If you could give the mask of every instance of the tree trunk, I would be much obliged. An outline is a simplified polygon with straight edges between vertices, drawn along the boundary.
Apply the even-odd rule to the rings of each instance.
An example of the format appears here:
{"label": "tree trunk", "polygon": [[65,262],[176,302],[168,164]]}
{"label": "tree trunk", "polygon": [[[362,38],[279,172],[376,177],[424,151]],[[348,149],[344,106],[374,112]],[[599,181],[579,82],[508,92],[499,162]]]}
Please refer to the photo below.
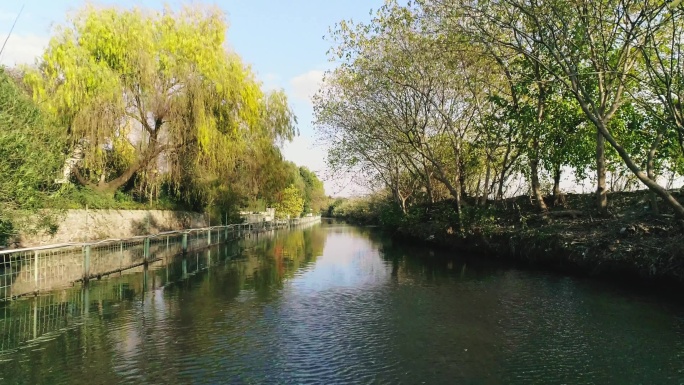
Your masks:
{"label": "tree trunk", "polygon": [[391,180],[391,187],[392,195],[397,206],[401,209],[403,214],[406,214],[404,201],[402,198],[399,188],[399,172],[397,166],[394,171],[395,171],[394,177],[391,177],[390,182]]}
{"label": "tree trunk", "polygon": [[432,184],[429,180],[429,176],[428,178],[428,184],[427,182],[426,187],[428,198],[428,202],[429,204],[433,204],[435,202],[433,189],[432,188]]}
{"label": "tree trunk", "polygon": [[547,207],[544,201],[539,179],[539,159],[538,155],[539,141],[535,138],[532,145],[532,155],[530,158],[531,185],[534,198],[536,202],[537,209],[543,212],[547,211]]}
{"label": "tree trunk", "polygon": [[507,144],[507,149],[501,164],[501,169],[500,178],[498,182],[498,186],[496,195],[495,200],[503,200],[503,191],[504,185],[506,178],[506,173],[510,165],[507,164],[510,156],[511,149],[510,140],[508,146]]}
{"label": "tree trunk", "polygon": [[431,173],[427,173],[427,167],[423,167],[426,171],[426,178],[425,178],[427,194],[428,196],[428,201],[431,205],[435,202],[433,188],[432,184]]}
{"label": "tree trunk", "polygon": [[610,133],[605,127],[605,124],[598,127],[605,138],[618,153],[627,166],[641,182],[645,185],[658,196],[662,198],[665,203],[672,208],[676,216],[681,219],[684,219],[684,206],[675,199],[669,191],[661,186],[643,172],[639,168],[624,148],[617,143]]}
{"label": "tree trunk", "polygon": [[[542,81],[535,82],[539,90],[537,102],[537,127],[533,130],[532,155],[530,160],[531,182],[533,195],[537,202],[537,209],[545,213],[547,211],[547,207],[544,201],[539,178],[539,159],[540,133],[536,130],[540,130],[545,116],[545,101],[546,91]],[[539,63],[535,62],[533,66],[536,80],[541,80],[541,72],[539,67]],[[536,42],[533,47],[535,51],[538,49]]]}
{"label": "tree trunk", "polygon": [[[455,198],[456,200],[456,208],[458,224],[458,230],[459,234],[463,234],[464,229],[463,226],[462,212],[461,191],[461,187],[462,189],[460,178],[461,177],[456,177],[456,182],[457,186],[455,186],[456,194]],[[456,166],[459,170],[457,170],[459,176],[460,176],[460,147],[458,152],[456,154]]]}
{"label": "tree trunk", "polygon": [[[662,131],[659,131],[650,148],[649,151],[646,164],[647,168],[647,177],[650,179],[655,181],[656,179],[654,167],[654,160],[659,146],[662,139],[663,135]],[[650,193],[651,208],[654,214],[659,215],[659,210],[656,193],[651,190]]]}
{"label": "tree trunk", "polygon": [[451,195],[455,201],[455,207],[457,214],[458,228],[460,232],[462,229],[462,205],[460,193],[460,188],[458,179],[457,177],[454,185],[447,179],[439,166],[436,167],[438,172],[435,178],[444,184],[444,185],[449,191]]}
{"label": "tree trunk", "polygon": [[505,182],[505,170],[502,170],[498,184],[497,191],[495,199],[498,200],[503,200],[503,190]]}
{"label": "tree trunk", "polygon": [[488,191],[491,174],[491,163],[489,157],[487,157],[487,161],[485,177],[483,189],[482,194],[480,198],[479,204],[480,206],[484,206],[486,204],[488,196]]}
{"label": "tree trunk", "polygon": [[396,188],[394,187],[392,187],[392,196],[396,205],[403,211],[403,209],[400,197],[398,192]]}
{"label": "tree trunk", "polygon": [[103,178],[96,184],[89,181],[83,177],[77,165],[74,165],[73,170],[74,174],[79,182],[83,185],[102,193],[113,194],[121,187],[127,183],[140,169],[146,167],[164,151],[174,148],[168,145],[164,146],[152,145],[151,143],[143,155],[134,163],[127,168],[121,175],[107,182]]}
{"label": "tree trunk", "polygon": [[596,194],[597,204],[597,208],[600,214],[607,215],[607,201],[606,178],[605,144],[605,138],[601,131],[597,126],[596,158],[597,184]]}
{"label": "tree trunk", "polygon": [[561,201],[560,181],[561,177],[561,169],[560,165],[556,165],[554,169],[553,179],[554,183],[553,188],[553,205],[556,206],[560,205]]}
{"label": "tree trunk", "polygon": [[467,197],[467,193],[466,188],[467,185],[466,180],[465,166],[462,161],[462,159],[461,159],[458,166],[459,168],[459,183],[460,187],[461,197]]}
{"label": "tree trunk", "polygon": [[649,192],[650,200],[650,204],[652,212],[656,215],[659,215],[659,209],[657,199],[657,195],[652,191]]}

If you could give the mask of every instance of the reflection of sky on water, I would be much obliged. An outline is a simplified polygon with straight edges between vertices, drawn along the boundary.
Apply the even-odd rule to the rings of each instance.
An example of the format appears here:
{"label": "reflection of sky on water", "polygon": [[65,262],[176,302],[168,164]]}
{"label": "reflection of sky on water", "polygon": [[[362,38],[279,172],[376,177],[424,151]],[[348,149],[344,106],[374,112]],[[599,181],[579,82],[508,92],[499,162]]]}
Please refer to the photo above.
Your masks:
{"label": "reflection of sky on water", "polygon": [[392,331],[382,326],[390,319],[389,301],[383,299],[383,287],[389,282],[391,269],[382,259],[376,245],[353,228],[336,229],[323,227],[326,232],[325,247],[314,263],[301,270],[287,282],[277,303],[265,305],[264,313],[273,329],[271,336],[277,339],[268,355],[268,359],[276,369],[272,378],[284,383],[368,383],[378,375],[392,370],[398,363],[393,353]]}
{"label": "reflection of sky on water", "polygon": [[307,292],[312,293],[338,288],[351,287],[362,288],[386,284],[390,274],[390,268],[381,258],[377,247],[367,238],[350,232],[329,232],[322,255],[317,257],[316,262],[298,273],[289,283],[288,287],[292,290],[303,293]]}

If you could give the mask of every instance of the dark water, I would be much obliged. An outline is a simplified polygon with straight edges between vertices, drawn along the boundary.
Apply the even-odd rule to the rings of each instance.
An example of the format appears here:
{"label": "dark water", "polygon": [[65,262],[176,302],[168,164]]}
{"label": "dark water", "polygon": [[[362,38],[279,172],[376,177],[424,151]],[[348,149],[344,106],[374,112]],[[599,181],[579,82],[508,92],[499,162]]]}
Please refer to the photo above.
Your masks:
{"label": "dark water", "polygon": [[253,239],[151,266],[138,272],[91,283],[87,289],[77,288],[0,306],[0,383],[15,384],[209,384],[332,383],[429,384],[684,384],[684,305],[606,284],[464,260],[418,248],[395,245],[370,230],[326,223],[312,228]]}

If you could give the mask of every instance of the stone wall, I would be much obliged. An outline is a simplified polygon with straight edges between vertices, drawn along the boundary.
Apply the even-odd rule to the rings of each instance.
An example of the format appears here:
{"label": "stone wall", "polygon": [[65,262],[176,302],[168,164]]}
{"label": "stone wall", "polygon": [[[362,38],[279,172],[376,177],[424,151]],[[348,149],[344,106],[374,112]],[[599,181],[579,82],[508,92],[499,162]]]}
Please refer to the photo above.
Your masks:
{"label": "stone wall", "polygon": [[166,231],[175,230],[206,227],[207,223],[205,216],[199,213],[189,212],[154,210],[67,210],[60,223],[58,231],[54,235],[44,234],[22,234],[20,238],[20,246],[24,247],[71,242],[81,242],[115,238],[127,238],[139,235],[154,234]]}

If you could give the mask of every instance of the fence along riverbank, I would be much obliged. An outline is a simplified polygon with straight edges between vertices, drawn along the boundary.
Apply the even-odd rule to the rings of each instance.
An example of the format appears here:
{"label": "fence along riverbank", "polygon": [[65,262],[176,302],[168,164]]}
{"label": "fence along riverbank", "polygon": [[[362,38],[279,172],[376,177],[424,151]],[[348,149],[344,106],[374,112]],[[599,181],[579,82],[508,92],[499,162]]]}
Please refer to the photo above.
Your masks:
{"label": "fence along riverbank", "polygon": [[294,227],[320,221],[320,216],[300,218],[284,221],[236,224],[167,232],[124,239],[110,239],[86,243],[73,243],[0,251],[0,301],[5,301],[32,294],[36,294],[66,287],[80,281],[86,282],[91,279],[126,270],[164,258],[202,249],[214,245],[273,230]]}
{"label": "fence along riverbank", "polygon": [[[188,279],[205,271],[228,266],[227,262],[242,254],[246,250],[254,248],[264,240],[279,236],[275,231],[254,232],[255,236],[247,236],[240,242],[227,242],[178,255],[172,255],[156,259],[155,261],[128,269],[100,280],[95,280],[85,284],[80,282],[71,287],[62,288],[35,296],[25,296],[15,301],[0,302],[0,362],[14,354],[17,349],[42,341],[57,337],[64,331],[87,322],[100,322],[108,308],[113,316],[121,313],[111,310],[134,298],[144,299],[147,292],[154,291]],[[298,228],[304,229],[315,225],[315,221],[304,221]]]}

